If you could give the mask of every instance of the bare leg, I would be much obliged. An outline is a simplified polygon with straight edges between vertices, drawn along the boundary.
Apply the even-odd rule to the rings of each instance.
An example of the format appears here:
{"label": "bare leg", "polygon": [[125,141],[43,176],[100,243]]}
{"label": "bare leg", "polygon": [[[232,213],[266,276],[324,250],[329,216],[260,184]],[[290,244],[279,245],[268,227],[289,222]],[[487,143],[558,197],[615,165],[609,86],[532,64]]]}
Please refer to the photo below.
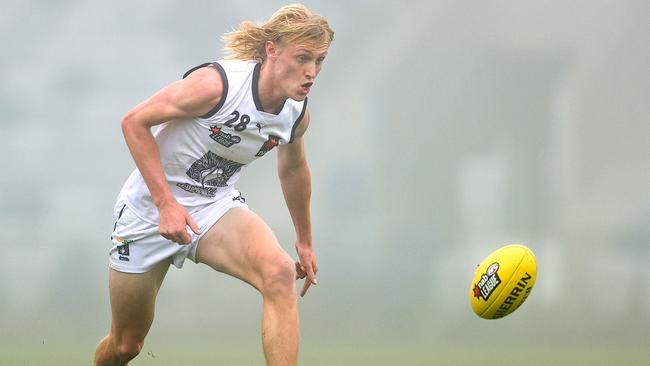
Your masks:
{"label": "bare leg", "polygon": [[216,270],[236,277],[250,284],[261,292],[263,297],[262,340],[266,363],[270,366],[291,366],[297,364],[299,333],[299,324],[295,282],[295,264],[289,255],[282,249],[270,228],[253,212],[244,208],[234,208],[229,211],[209,230],[199,243],[197,250],[197,260],[210,266]]}
{"label": "bare leg", "polygon": [[148,272],[140,274],[122,273],[109,269],[109,289],[112,314],[111,328],[109,334],[101,340],[96,349],[94,366],[120,366],[125,365],[139,354],[154,317],[155,299],[169,266],[170,261],[159,264]]}

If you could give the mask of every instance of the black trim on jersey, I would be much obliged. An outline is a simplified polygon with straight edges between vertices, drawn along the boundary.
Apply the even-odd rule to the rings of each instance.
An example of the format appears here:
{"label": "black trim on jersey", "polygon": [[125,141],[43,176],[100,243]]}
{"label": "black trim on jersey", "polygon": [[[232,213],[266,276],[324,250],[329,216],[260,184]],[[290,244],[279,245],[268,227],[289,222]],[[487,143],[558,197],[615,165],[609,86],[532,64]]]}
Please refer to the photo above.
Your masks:
{"label": "black trim on jersey", "polygon": [[272,114],[276,114],[276,115],[280,113],[284,107],[284,103],[286,103],[286,99],[285,101],[280,109],[277,113],[268,112],[264,111],[259,95],[259,78],[261,67],[261,63],[256,63],[253,73],[252,88],[252,94],[256,108],[259,111]]}
{"label": "black trim on jersey", "polygon": [[203,63],[203,64],[196,66],[187,71],[183,76],[182,79],[186,78],[188,75],[197,70],[201,68],[205,67],[209,65],[211,65],[211,63]]}
{"label": "black trim on jersey", "polygon": [[118,222],[122,215],[127,205],[125,203],[119,213],[114,226],[114,231],[116,228],[117,222]]}
{"label": "black trim on jersey", "polygon": [[[117,224],[123,213],[125,208],[126,208],[126,204],[124,204],[118,215],[118,216],[114,224],[113,232],[114,231],[115,231]],[[111,241],[113,239],[112,235],[111,237]]]}
{"label": "black trim on jersey", "polygon": [[292,127],[290,140],[289,143],[292,143],[294,139],[295,131],[299,125],[302,121],[306,112],[308,98],[306,96],[303,102],[303,107],[301,113],[297,119]]}
{"label": "black trim on jersey", "polygon": [[198,69],[211,65],[218,71],[221,77],[222,83],[222,95],[220,100],[209,112],[204,115],[200,116],[200,118],[208,118],[212,116],[218,112],[221,108],[225,102],[228,93],[228,89],[229,85],[226,73],[222,66],[216,62],[212,62],[210,63],[204,63],[189,70],[183,75],[183,79],[187,77],[190,74]]}
{"label": "black trim on jersey", "polygon": [[259,96],[259,90],[258,86],[260,70],[261,68],[261,64],[257,63],[254,68],[253,74],[252,87],[252,92],[255,105],[257,110],[259,111],[263,111],[263,109]]}

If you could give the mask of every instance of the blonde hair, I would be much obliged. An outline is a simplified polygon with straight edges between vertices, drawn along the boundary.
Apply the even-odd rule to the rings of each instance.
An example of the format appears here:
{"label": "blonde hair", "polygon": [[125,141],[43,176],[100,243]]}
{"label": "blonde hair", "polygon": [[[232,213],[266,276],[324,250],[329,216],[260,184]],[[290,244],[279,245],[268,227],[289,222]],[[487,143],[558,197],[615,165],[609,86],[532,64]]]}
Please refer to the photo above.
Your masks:
{"label": "blonde hair", "polygon": [[334,33],[325,18],[313,13],[301,4],[293,4],[282,7],[272,15],[270,19],[263,23],[256,25],[249,21],[240,22],[239,28],[222,36],[225,43],[224,49],[227,53],[225,59],[257,60],[262,63],[266,58],[266,52],[265,45],[266,41],[272,41],[280,47],[286,44],[302,44],[317,47],[329,47],[334,37]]}

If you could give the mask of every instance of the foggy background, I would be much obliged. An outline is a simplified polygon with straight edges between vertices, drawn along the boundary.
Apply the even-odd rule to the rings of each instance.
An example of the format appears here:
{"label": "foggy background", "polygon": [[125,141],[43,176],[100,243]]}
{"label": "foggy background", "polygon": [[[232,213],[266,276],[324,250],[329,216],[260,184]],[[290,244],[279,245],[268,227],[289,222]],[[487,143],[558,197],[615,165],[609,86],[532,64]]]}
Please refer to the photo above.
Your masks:
{"label": "foggy background", "polygon": [[[649,365],[650,356],[650,2],[642,0],[579,1],[442,1],[305,1],[310,9],[327,17],[336,34],[328,57],[310,96],[311,124],[305,141],[313,177],[313,219],[319,283],[300,301],[302,330],[301,365],[474,365],[481,363],[559,365]],[[120,187],[134,166],[118,126],[124,112],[193,66],[222,57],[220,35],[246,20],[265,21],[284,1],[36,1],[1,0],[0,5],[0,163],[0,240],[3,257],[0,273],[0,365],[90,365],[96,342],[108,332],[110,317],[107,286],[107,264],[113,204]],[[263,365],[259,328],[261,301],[253,288],[188,260],[182,270],[171,268],[159,295],[156,318],[142,353],[131,365]],[[538,280],[530,298],[517,312],[499,321],[482,320],[471,312],[469,293],[475,265],[494,249],[509,243],[524,243],[538,255]],[[288,252],[295,258],[293,229],[279,189],[274,153],[250,165],[238,185],[250,206],[269,223]]]}

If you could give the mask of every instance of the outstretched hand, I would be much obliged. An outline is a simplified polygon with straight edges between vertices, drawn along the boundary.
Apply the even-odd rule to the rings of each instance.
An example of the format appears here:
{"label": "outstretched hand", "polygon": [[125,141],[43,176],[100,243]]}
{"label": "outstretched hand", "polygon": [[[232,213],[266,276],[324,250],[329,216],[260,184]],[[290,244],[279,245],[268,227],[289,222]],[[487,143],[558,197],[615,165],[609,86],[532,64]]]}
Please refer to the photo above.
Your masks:
{"label": "outstretched hand", "polygon": [[180,244],[187,244],[191,243],[191,237],[186,228],[188,226],[197,235],[201,233],[199,228],[185,207],[184,207],[177,202],[171,202],[159,208],[159,229],[160,235],[167,239]]}
{"label": "outstretched hand", "polygon": [[319,271],[316,263],[316,259],[311,245],[303,245],[299,243],[296,243],[296,249],[300,260],[295,262],[296,270],[296,279],[305,279],[300,295],[303,298],[311,285],[317,285],[316,273]]}

